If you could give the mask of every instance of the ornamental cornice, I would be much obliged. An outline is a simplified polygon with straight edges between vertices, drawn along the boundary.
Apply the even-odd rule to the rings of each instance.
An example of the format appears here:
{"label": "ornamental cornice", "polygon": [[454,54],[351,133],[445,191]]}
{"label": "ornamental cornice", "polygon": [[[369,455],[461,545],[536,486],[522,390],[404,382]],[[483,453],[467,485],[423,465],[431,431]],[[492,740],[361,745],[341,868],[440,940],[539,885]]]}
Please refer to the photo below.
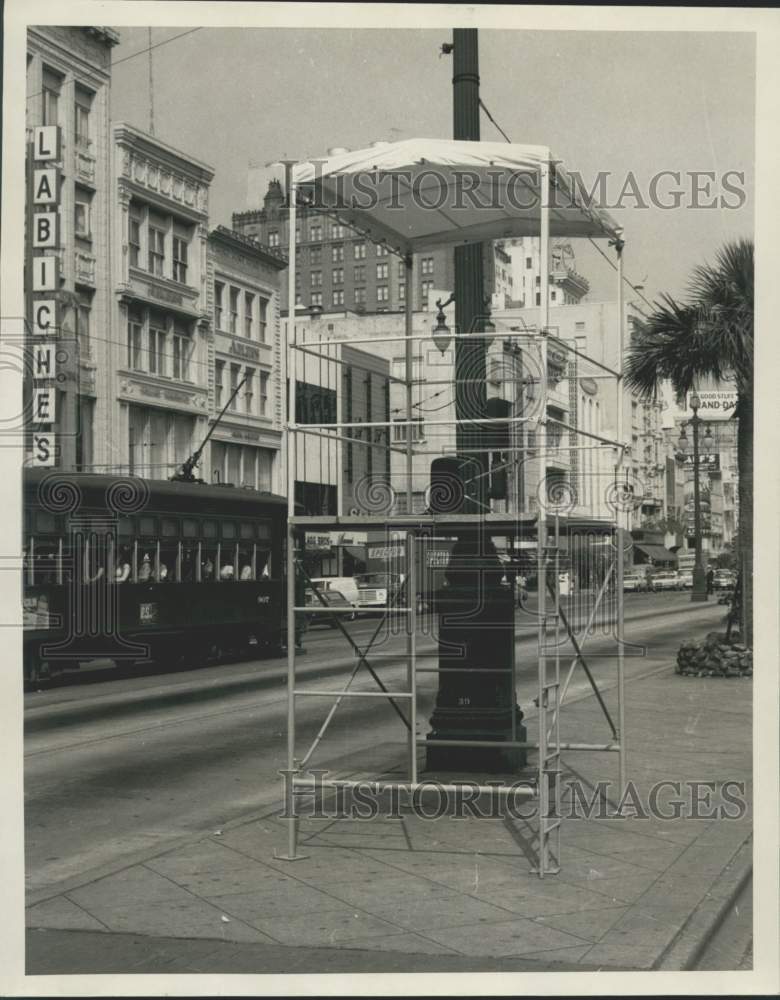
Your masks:
{"label": "ornamental cornice", "polygon": [[212,167],[140,130],[126,123],[121,122],[113,125],[112,133],[115,142],[124,153],[128,152],[143,160],[152,161],[162,170],[188,178],[190,182],[199,182],[207,187],[216,173]]}
{"label": "ornamental cornice", "polygon": [[208,185],[194,175],[172,168],[153,157],[143,155],[129,148],[122,148],[119,160],[120,168],[120,189],[130,184],[144,195],[181,207],[204,218],[208,216]]}

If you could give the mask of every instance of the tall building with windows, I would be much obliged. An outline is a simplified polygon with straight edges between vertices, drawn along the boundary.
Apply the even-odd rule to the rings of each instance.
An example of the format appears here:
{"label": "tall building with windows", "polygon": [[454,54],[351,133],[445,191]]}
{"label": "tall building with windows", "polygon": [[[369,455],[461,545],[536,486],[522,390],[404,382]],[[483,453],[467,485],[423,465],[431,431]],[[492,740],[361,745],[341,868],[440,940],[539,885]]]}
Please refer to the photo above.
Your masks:
{"label": "tall building with windows", "polygon": [[[404,262],[382,245],[372,243],[346,226],[314,210],[300,208],[296,214],[296,303],[307,308],[315,307],[326,313],[339,313],[347,310],[359,313],[396,312],[405,310],[407,290]],[[289,248],[288,216],[283,190],[279,180],[270,183],[261,209],[233,213],[232,229],[286,254]],[[424,310],[434,305],[431,294],[434,289],[452,289],[454,285],[454,254],[450,247],[415,255],[413,271],[413,308]],[[485,257],[486,294],[499,293],[493,304],[502,308],[511,296],[512,277],[508,254],[499,244],[487,246]],[[286,308],[288,297],[285,273],[282,277],[282,309]]]}
{"label": "tall building with windows", "polygon": [[212,168],[131,125],[119,122],[112,127],[114,202],[111,246],[113,258],[114,292],[111,355],[107,372],[114,407],[101,431],[102,454],[98,454],[98,466],[156,479],[168,479],[204,439],[209,425],[213,348],[207,286],[208,195],[214,173]]}
{"label": "tall building with windows", "polygon": [[286,486],[281,466],[284,389],[279,316],[279,273],[286,265],[282,258],[253,239],[219,226],[210,233],[208,243],[208,297],[213,326],[213,373],[210,412],[214,420],[227,405],[225,414],[214,429],[209,449],[209,474],[211,481],[227,482],[256,489],[284,493]]}
{"label": "tall building with windows", "polygon": [[[29,27],[27,35],[27,75],[26,116],[29,174],[40,167],[56,171],[58,187],[48,206],[28,203],[28,235],[25,279],[28,313],[40,298],[56,303],[56,331],[65,346],[74,346],[61,366],[65,380],[58,383],[55,421],[51,433],[57,444],[53,463],[64,469],[89,469],[102,458],[102,445],[112,403],[108,388],[111,346],[107,332],[112,304],[109,243],[110,170],[109,99],[112,48],[120,41],[118,33],[107,27],[44,26]],[[33,211],[55,211],[59,217],[59,245],[35,250],[35,256],[55,257],[59,266],[56,287],[39,295],[31,288],[32,249],[29,230]],[[59,158],[45,163],[32,160],[31,151],[35,127],[52,126],[59,128]]]}
{"label": "tall building with windows", "polygon": [[[530,308],[540,305],[541,292],[540,243],[538,237],[522,237],[504,243],[503,250],[510,255],[513,280],[513,299],[519,306]],[[576,304],[582,301],[590,290],[589,281],[577,272],[574,252],[570,243],[560,239],[553,242],[550,250],[549,303],[551,307]]]}

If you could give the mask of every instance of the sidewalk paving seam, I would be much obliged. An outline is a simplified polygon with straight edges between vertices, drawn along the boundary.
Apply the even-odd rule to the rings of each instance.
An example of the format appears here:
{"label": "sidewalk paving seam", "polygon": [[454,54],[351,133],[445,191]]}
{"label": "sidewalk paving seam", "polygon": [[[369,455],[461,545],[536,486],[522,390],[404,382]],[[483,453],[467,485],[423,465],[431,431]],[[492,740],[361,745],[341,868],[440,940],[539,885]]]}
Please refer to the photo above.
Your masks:
{"label": "sidewalk paving seam", "polygon": [[[325,888],[317,887],[317,891],[321,892],[329,897],[354,911],[358,911],[370,917],[377,916],[355,904],[349,903],[330,892]],[[278,870],[260,860],[249,855],[237,848],[222,844],[231,850],[252,862],[256,864],[262,865],[274,871]],[[283,947],[287,947],[283,942],[276,939],[267,931],[261,930],[245,918],[233,917],[231,913],[231,918],[238,920],[251,926],[255,929],[271,938],[275,943]],[[399,932],[406,934],[419,932],[414,932],[409,928],[398,924],[389,917],[383,916],[380,919],[399,928]],[[304,886],[311,887],[310,883],[303,879],[298,877],[291,871],[288,877],[294,881]],[[181,887],[199,900],[203,899],[184,887]],[[226,909],[221,911],[229,915],[229,910]],[[456,951],[453,951],[454,954],[462,954]],[[334,848],[337,850],[343,850],[343,848]],[[167,879],[177,885],[172,879]],[[432,942],[436,944],[441,944],[438,942]]]}
{"label": "sidewalk paving seam", "polygon": [[738,856],[747,850],[747,857],[730,892],[714,909],[712,913],[703,915],[704,927],[696,932],[693,940],[686,943],[684,939],[689,928],[705,910],[714,905],[711,899],[706,893],[653,965],[653,969],[670,969],[688,971],[693,967],[709,941],[723,922],[737,897],[738,897],[753,874],[753,837],[751,832],[739,846],[721,871],[721,875],[732,865]]}
{"label": "sidewalk paving seam", "polygon": [[110,927],[102,920],[98,916],[94,914],[81,904],[74,900],[66,893],[60,894],[69,902],[106,929],[106,932],[111,932]]}

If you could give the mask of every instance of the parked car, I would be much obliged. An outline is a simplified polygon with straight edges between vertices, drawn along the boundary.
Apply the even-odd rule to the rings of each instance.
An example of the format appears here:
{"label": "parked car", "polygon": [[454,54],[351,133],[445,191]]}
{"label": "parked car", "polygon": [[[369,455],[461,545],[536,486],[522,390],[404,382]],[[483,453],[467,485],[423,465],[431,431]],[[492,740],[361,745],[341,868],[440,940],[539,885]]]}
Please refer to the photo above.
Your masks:
{"label": "parked car", "polygon": [[387,605],[389,597],[398,591],[403,581],[401,575],[383,572],[361,574],[356,579],[358,589],[357,606],[361,608],[381,608]]}
{"label": "parked car", "polygon": [[[309,628],[317,626],[326,626],[337,629],[337,617],[344,621],[352,621],[357,617],[353,606],[342,593],[334,589],[329,589],[319,591],[327,606],[332,608],[343,609],[338,615],[327,613],[323,610],[315,614],[307,615],[307,623]],[[323,607],[322,603],[319,598],[311,588],[307,588],[305,595],[305,605],[313,607]]]}
{"label": "parked car", "polygon": [[317,587],[321,591],[336,590],[344,596],[351,605],[358,607],[359,586],[356,578],[352,577],[326,577],[312,579],[311,583]]}
{"label": "parked car", "polygon": [[732,589],[736,583],[736,575],[732,570],[724,569],[719,569],[714,572],[713,585],[715,590],[723,590]]}
{"label": "parked car", "polygon": [[681,589],[681,584],[678,572],[674,570],[658,570],[652,577],[651,583],[652,589],[657,591]]}
{"label": "parked car", "polygon": [[692,589],[693,585],[693,574],[692,570],[683,570],[678,572],[678,576],[681,589]]}
{"label": "parked car", "polygon": [[624,573],[623,584],[623,588],[624,592],[647,592],[650,588],[647,573],[643,570],[632,570]]}

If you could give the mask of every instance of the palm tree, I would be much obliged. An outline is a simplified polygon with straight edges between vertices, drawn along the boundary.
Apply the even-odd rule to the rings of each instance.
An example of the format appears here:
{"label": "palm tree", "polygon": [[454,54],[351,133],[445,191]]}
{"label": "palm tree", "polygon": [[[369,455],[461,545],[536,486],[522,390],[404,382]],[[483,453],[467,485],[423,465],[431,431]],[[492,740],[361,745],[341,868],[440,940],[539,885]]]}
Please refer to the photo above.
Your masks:
{"label": "palm tree", "polygon": [[662,382],[668,380],[679,397],[692,391],[700,379],[733,380],[737,391],[737,431],[739,519],[739,562],[742,584],[742,615],[744,642],[752,646],[753,492],[753,364],[754,342],[753,317],[754,261],[753,242],[745,239],[728,243],[717,252],[714,265],[700,265],[694,269],[689,283],[687,303],[683,304],[664,294],[651,315],[639,325],[627,353],[624,370],[626,383],[646,398],[656,398]]}

